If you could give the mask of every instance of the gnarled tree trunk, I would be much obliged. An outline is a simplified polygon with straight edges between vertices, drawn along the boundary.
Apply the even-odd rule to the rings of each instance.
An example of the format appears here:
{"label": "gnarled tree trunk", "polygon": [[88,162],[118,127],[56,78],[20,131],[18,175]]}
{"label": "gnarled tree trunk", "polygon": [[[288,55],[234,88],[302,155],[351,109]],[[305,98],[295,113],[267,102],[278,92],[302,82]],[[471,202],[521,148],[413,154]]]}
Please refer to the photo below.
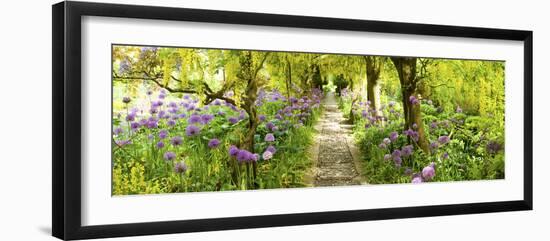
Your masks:
{"label": "gnarled tree trunk", "polygon": [[[418,132],[418,145],[424,152],[429,153],[429,146],[428,141],[426,138],[419,104],[412,104],[410,100],[410,96],[414,96],[418,98],[416,91],[416,64],[417,58],[405,57],[390,57],[395,66],[399,76],[401,86],[403,107],[404,111],[405,121],[404,129],[406,130],[410,128]],[[417,128],[413,128],[415,124]]]}
{"label": "gnarled tree trunk", "polygon": [[380,84],[379,82],[380,72],[383,66],[385,59],[384,57],[369,56],[365,56],[366,67],[367,89],[367,98],[370,103],[372,109],[376,110],[376,114],[379,115],[380,107]]}

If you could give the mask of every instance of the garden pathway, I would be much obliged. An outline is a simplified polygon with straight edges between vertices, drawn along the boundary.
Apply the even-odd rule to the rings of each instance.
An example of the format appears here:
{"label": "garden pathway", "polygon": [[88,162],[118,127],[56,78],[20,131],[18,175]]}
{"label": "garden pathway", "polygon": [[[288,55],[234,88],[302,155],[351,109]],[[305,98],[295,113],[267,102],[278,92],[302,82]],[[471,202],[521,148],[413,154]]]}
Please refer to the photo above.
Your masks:
{"label": "garden pathway", "polygon": [[361,178],[358,170],[358,166],[357,149],[354,145],[352,134],[352,125],[346,124],[346,121],[338,107],[334,93],[330,92],[325,97],[322,104],[324,111],[318,123],[319,133],[317,137],[318,146],[317,157],[314,180],[314,186],[336,186],[361,184]]}

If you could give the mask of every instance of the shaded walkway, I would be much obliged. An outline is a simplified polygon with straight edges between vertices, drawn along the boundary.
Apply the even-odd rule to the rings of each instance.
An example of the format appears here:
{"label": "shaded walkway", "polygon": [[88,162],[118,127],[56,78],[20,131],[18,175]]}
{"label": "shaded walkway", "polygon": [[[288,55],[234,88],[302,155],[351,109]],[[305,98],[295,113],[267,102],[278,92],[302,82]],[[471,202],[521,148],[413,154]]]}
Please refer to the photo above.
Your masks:
{"label": "shaded walkway", "polygon": [[356,149],[353,145],[353,139],[351,135],[352,125],[342,123],[345,121],[342,113],[338,108],[334,93],[328,93],[323,101],[324,112],[319,121],[318,125],[320,132],[317,137],[318,145],[318,155],[313,157],[317,159],[314,180],[314,186],[341,186],[346,185],[361,184],[361,178],[356,166],[357,165],[352,154]]}

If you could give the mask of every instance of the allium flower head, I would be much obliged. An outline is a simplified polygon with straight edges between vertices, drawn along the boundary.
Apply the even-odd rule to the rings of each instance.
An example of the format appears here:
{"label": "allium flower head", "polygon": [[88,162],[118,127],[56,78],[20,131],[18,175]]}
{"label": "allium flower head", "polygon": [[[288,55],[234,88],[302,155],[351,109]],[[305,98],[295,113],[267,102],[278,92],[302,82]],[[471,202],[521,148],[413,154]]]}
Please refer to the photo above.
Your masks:
{"label": "allium flower head", "polygon": [[168,136],[168,132],[165,130],[161,130],[158,135],[160,139],[163,139],[167,137]]}
{"label": "allium flower head", "polygon": [[273,153],[267,150],[263,153],[262,157],[264,160],[268,160],[272,158],[273,157]]}
{"label": "allium flower head", "polygon": [[179,174],[185,174],[185,173],[187,170],[187,166],[184,161],[175,163],[174,167],[174,171]]}
{"label": "allium flower head", "polygon": [[385,145],[390,145],[391,144],[391,140],[389,138],[385,138],[384,137],[383,142]]}
{"label": "allium flower head", "polygon": [[188,123],[191,124],[195,124],[201,122],[201,116],[197,114],[194,114],[190,116],[188,120]]}
{"label": "allium flower head", "polygon": [[401,155],[401,151],[399,150],[394,150],[392,153],[392,158],[394,162],[397,166],[400,166],[402,162]]}
{"label": "allium flower head", "polygon": [[211,139],[208,143],[208,147],[211,148],[215,148],[219,146],[220,142],[218,139],[214,138],[215,139]]}
{"label": "allium flower head", "polygon": [[239,120],[235,117],[229,117],[228,120],[231,124],[236,124],[238,121]]}
{"label": "allium flower head", "polygon": [[419,104],[420,103],[418,99],[413,95],[412,94],[409,98],[410,103],[413,105]]}
{"label": "allium flower head", "polygon": [[259,120],[261,121],[265,121],[266,120],[266,116],[264,115],[259,115]]}
{"label": "allium flower head", "polygon": [[403,147],[401,152],[402,156],[407,157],[411,155],[412,155],[413,151],[413,146],[411,145],[407,145]]}
{"label": "allium flower head", "polygon": [[190,125],[186,127],[186,135],[189,137],[197,135],[200,133],[200,128],[194,125]]}
{"label": "allium flower head", "polygon": [[206,125],[207,124],[211,122],[213,120],[214,116],[209,114],[203,114],[205,115],[201,115],[201,123]]}
{"label": "allium flower head", "polygon": [[377,146],[381,149],[386,149],[387,148],[386,144],[382,142],[383,143],[381,143]]}
{"label": "allium flower head", "polygon": [[235,146],[233,145],[231,145],[228,152],[229,152],[230,156],[236,157],[240,150]]}
{"label": "allium flower head", "polygon": [[398,137],[398,133],[395,131],[393,132],[391,132],[389,137],[392,142],[395,142],[396,141]]}
{"label": "allium flower head", "polygon": [[158,147],[159,149],[164,147],[165,146],[164,142],[160,141],[156,144],[157,149]]}
{"label": "allium flower head", "polygon": [[178,136],[174,137],[170,140],[170,142],[171,144],[175,146],[178,146],[182,144],[183,142],[182,138]]}
{"label": "allium flower head", "polygon": [[435,170],[431,165],[423,168],[422,173],[422,177],[426,180],[431,180],[435,175]]}
{"label": "allium flower head", "polygon": [[176,155],[174,152],[169,152],[171,151],[167,152],[163,155],[163,156],[166,161],[171,161],[175,159]]}
{"label": "allium flower head", "polygon": [[447,144],[450,140],[449,136],[441,136],[438,138],[438,142],[442,145]]}
{"label": "allium flower head", "polygon": [[114,135],[119,135],[123,133],[123,129],[119,127],[118,127],[114,129],[113,132]]}
{"label": "allium flower head", "polygon": [[275,154],[277,150],[276,149],[273,145],[271,145],[267,147],[266,150],[267,151],[272,152],[270,153]]}
{"label": "allium flower head", "polygon": [[390,161],[388,160],[392,159],[392,155],[390,154],[385,154],[384,156],[384,160],[386,161]]}
{"label": "allium flower head", "polygon": [[250,160],[251,153],[249,151],[245,150],[239,150],[237,154],[237,161],[241,162],[245,162],[249,160]]}
{"label": "allium flower head", "polygon": [[266,142],[274,142],[275,140],[275,138],[273,134],[272,133],[268,133],[268,135],[267,133],[264,139]]}

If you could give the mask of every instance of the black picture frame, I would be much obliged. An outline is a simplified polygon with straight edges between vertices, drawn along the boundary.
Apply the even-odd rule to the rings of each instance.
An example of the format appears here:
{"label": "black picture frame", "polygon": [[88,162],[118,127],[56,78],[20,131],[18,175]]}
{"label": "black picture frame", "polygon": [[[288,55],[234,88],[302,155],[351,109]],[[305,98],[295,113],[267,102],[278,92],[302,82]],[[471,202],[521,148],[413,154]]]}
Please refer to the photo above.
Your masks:
{"label": "black picture frame", "polygon": [[[527,210],[532,210],[532,147],[533,87],[532,74],[533,58],[532,31],[496,29],[407,23],[345,19],[254,13],[159,7],[82,2],[61,2],[52,6],[53,38],[52,42],[53,82],[53,125],[52,204],[52,235],[61,239],[80,239],[159,234],[298,225],[389,219]],[[356,31],[433,36],[441,36],[523,41],[524,45],[524,189],[523,199],[498,202],[470,203],[451,205],[441,205],[376,209],[273,215],[156,222],[141,222],[137,219],[135,223],[92,226],[81,226],[81,141],[83,137],[81,133],[81,20],[82,16],[98,16],[143,19],[149,19],[270,26]]]}

